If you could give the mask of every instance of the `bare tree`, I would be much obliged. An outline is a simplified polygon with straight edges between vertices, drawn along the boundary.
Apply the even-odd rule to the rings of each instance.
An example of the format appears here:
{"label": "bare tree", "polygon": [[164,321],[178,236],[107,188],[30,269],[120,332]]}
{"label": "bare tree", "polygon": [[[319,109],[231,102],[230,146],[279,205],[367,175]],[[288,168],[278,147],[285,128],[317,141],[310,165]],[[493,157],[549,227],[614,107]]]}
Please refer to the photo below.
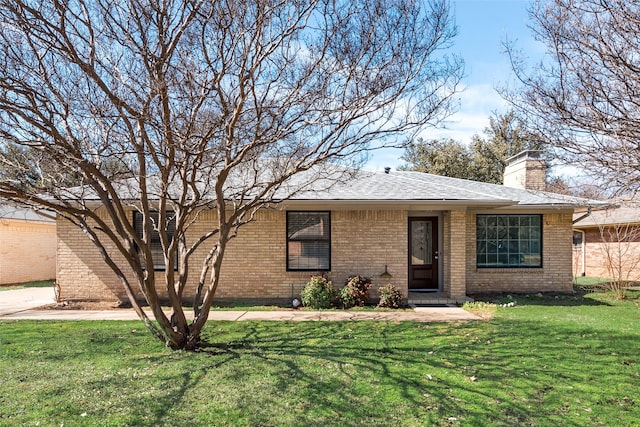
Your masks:
{"label": "bare tree", "polygon": [[[344,0],[286,1],[282,0],[234,1],[175,0],[114,2],[107,0],[86,1],[0,0],[0,123],[1,149],[0,196],[50,210],[81,228],[122,283],[138,315],[157,337],[173,349],[197,347],[214,297],[227,244],[259,209],[288,198],[314,184],[341,179],[338,164],[354,166],[364,159],[370,146],[383,146],[442,119],[448,112],[462,72],[462,62],[445,54],[455,34],[446,0],[353,2]],[[205,209],[217,212],[217,227],[197,236],[187,232]],[[189,275],[199,277],[191,322],[181,305]],[[166,286],[172,312],[165,316],[159,301],[159,286]],[[163,271],[155,271],[152,239],[160,240]],[[135,297],[137,291],[143,295],[157,322],[152,322]],[[189,263],[197,249],[206,253],[202,266]],[[131,212],[135,210],[142,233],[137,233]],[[107,250],[107,244],[117,248],[116,255]]]}
{"label": "bare tree", "polygon": [[640,3],[626,0],[537,0],[530,11],[534,38],[546,46],[546,54],[533,68],[525,56],[512,46],[508,47],[514,69],[522,87],[504,91],[504,96],[512,102],[518,111],[528,117],[530,123],[543,138],[558,149],[557,153],[568,163],[576,163],[590,172],[594,179],[620,193],[638,192],[640,180]]}
{"label": "bare tree", "polygon": [[640,265],[640,253],[638,249],[640,245],[640,226],[636,224],[623,223],[625,224],[609,224],[611,225],[598,224],[601,241],[598,248],[604,264],[607,274],[610,280],[606,285],[608,290],[612,291],[617,299],[625,299],[625,289],[629,286],[631,282],[637,280],[637,270]]}

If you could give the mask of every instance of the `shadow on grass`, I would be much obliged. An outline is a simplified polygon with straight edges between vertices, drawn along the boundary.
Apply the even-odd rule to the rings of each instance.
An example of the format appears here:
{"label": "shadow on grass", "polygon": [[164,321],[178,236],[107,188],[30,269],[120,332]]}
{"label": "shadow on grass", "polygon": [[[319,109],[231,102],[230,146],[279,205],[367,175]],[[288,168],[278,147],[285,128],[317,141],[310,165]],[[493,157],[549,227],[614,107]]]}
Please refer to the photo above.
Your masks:
{"label": "shadow on grass", "polygon": [[[0,323],[3,352],[0,357],[24,372],[24,378],[8,370],[7,395],[28,385],[34,406],[48,408],[51,420],[106,425],[489,425],[602,425],[608,420],[619,420],[620,425],[628,424],[639,405],[629,393],[639,387],[640,340],[637,315],[626,332],[575,321],[501,318],[488,322],[433,324],[374,322],[214,322],[204,330],[202,351],[193,353],[164,350],[135,322],[94,323],[90,322],[23,322],[32,326],[29,338],[19,324]],[[42,384],[37,381],[39,376],[52,379]],[[78,418],[83,411],[90,413],[87,419]]]}
{"label": "shadow on grass", "polygon": [[[296,417],[302,425],[321,425],[331,419],[325,416],[331,414],[351,425],[374,424],[392,414],[395,406],[405,408],[410,419],[427,423],[441,423],[445,420],[462,418],[469,422],[500,420],[499,425],[520,424],[542,419],[563,420],[564,403],[584,399],[584,405],[606,405],[607,399],[625,399],[617,389],[619,384],[639,385],[632,375],[638,361],[637,335],[603,336],[602,332],[588,328],[558,327],[551,331],[541,323],[529,321],[498,322],[486,329],[466,324],[457,325],[457,336],[442,337],[442,331],[448,328],[396,324],[377,328],[377,340],[363,342],[357,336],[366,332],[356,326],[346,328],[344,324],[313,324],[292,328],[293,336],[280,328],[278,332],[271,331],[267,324],[248,324],[245,336],[224,347],[229,354],[228,361],[243,357],[252,357],[258,365],[267,366],[277,379],[277,396],[284,396],[294,388],[296,399],[306,403]],[[395,396],[390,403],[378,401],[374,396],[382,392]],[[366,390],[365,382],[371,385],[366,397],[355,392],[361,387]],[[632,402],[612,410],[632,411]],[[308,364],[311,364],[336,370],[331,374]],[[250,419],[251,423],[262,423],[264,418]],[[206,349],[222,349],[217,345],[207,345]],[[583,392],[591,393],[591,402],[583,396]]]}
{"label": "shadow on grass", "polygon": [[[470,296],[476,301],[481,301],[498,304],[506,304],[511,302],[515,302],[519,305],[526,306],[532,305],[551,306],[605,306],[618,305],[620,301],[615,301],[613,296],[609,296],[604,292],[591,292],[580,290],[570,294],[562,293],[554,293],[522,294],[513,293],[489,294],[471,294]],[[630,294],[631,299],[637,299],[639,295],[634,295]]]}

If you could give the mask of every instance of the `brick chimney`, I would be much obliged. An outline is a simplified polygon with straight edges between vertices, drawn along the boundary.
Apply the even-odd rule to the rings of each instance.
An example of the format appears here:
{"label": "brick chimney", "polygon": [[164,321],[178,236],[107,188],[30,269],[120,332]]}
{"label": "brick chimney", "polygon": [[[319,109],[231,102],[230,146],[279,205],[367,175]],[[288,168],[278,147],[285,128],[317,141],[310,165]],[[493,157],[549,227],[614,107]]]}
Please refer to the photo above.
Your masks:
{"label": "brick chimney", "polygon": [[532,190],[543,191],[546,189],[546,163],[541,157],[541,151],[537,150],[525,150],[511,157],[507,161],[508,163],[504,171],[503,184],[509,187],[520,188]]}

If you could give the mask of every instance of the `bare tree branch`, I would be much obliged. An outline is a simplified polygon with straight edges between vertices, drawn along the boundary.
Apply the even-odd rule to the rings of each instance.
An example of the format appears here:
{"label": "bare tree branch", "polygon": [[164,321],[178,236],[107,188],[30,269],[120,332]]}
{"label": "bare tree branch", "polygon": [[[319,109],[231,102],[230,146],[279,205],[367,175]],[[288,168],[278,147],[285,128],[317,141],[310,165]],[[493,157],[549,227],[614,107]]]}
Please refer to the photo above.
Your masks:
{"label": "bare tree branch", "polygon": [[[456,33],[446,0],[353,2],[341,0],[285,1],[260,0],[256,2],[187,0],[115,2],[104,0],[91,1],[0,0],[0,197],[51,209],[83,230],[121,282],[136,311],[154,333],[172,348],[195,348],[213,300],[227,243],[262,209],[310,189],[311,183],[325,182],[327,187],[351,170],[336,166],[358,166],[371,148],[389,146],[426,126],[435,125],[450,112],[462,71],[462,62],[445,54]],[[198,276],[193,321],[188,321],[181,304],[192,268]],[[217,226],[200,234],[191,233],[200,216],[214,210]],[[164,269],[157,270],[151,243],[159,239]],[[143,295],[158,324],[152,324],[135,296]],[[163,313],[160,294],[168,294],[172,313]],[[205,259],[203,265],[193,266],[193,256]]]}
{"label": "bare tree branch", "polygon": [[530,12],[534,37],[547,47],[546,55],[532,67],[525,56],[510,45],[508,49],[514,69],[522,87],[503,92],[519,111],[525,114],[535,128],[567,163],[579,163],[599,182],[620,193],[637,192],[640,184],[640,4],[621,0],[563,0],[543,1],[536,1]]}

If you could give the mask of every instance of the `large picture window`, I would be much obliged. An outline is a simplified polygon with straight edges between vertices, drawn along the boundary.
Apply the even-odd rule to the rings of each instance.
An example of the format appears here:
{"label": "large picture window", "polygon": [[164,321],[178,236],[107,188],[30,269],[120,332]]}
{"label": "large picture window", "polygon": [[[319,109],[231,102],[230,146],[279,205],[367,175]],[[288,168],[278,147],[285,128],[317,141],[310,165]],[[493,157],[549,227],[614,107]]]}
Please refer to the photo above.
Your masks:
{"label": "large picture window", "polygon": [[476,243],[477,259],[477,267],[482,268],[525,267],[542,267],[542,215],[477,215]]}
{"label": "large picture window", "polygon": [[[151,252],[154,266],[154,270],[165,270],[164,255],[158,232],[154,230],[152,233],[150,240],[151,246]],[[139,237],[142,237],[143,231],[143,217],[140,212],[134,211],[134,228]],[[168,239],[172,239],[175,231],[175,218],[172,211],[167,211],[166,215],[170,218],[172,218],[167,225],[167,231]],[[151,216],[154,228],[158,220],[158,213],[152,211]],[[177,270],[177,256],[176,258],[176,262],[174,266],[174,270]]]}
{"label": "large picture window", "polygon": [[294,271],[330,271],[331,250],[330,212],[313,212],[307,211],[303,212],[289,211],[287,215],[287,270]]}

